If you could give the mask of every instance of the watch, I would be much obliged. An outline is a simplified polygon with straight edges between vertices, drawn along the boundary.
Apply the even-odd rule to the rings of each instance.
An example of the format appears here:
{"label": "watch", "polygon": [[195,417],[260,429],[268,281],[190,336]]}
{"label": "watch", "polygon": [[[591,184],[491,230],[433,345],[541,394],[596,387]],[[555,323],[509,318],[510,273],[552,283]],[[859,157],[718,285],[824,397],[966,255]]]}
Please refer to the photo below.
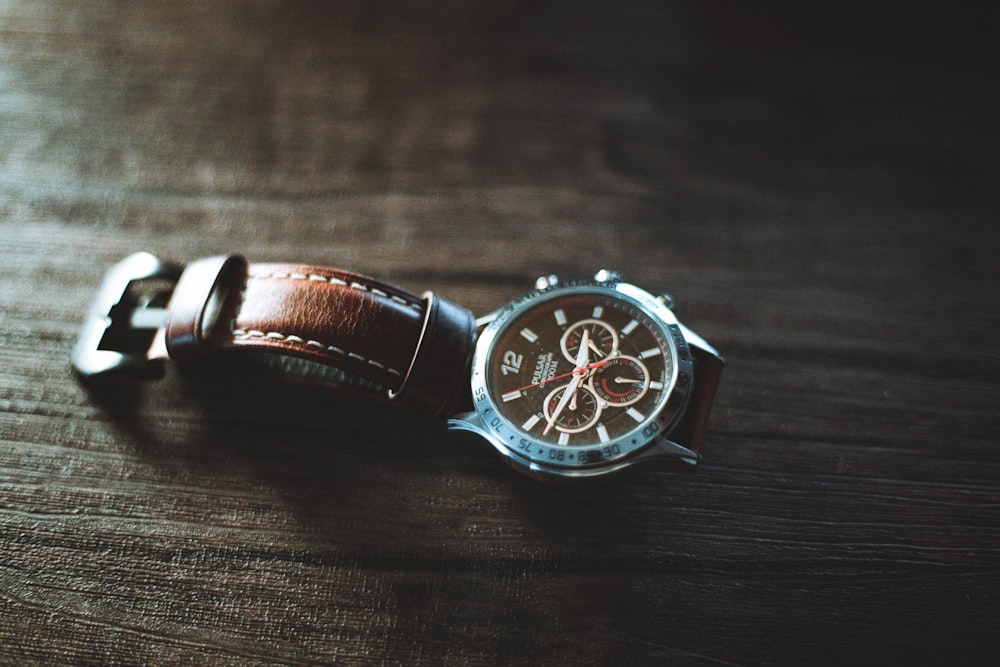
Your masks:
{"label": "watch", "polygon": [[693,471],[701,458],[711,408],[724,364],[718,351],[676,319],[668,296],[655,296],[602,269],[590,280],[563,283],[554,276],[540,278],[532,291],[479,320],[468,311],[430,292],[419,295],[350,271],[299,264],[250,263],[239,254],[201,259],[183,268],[140,252],[119,262],[107,273],[72,354],[73,369],[85,381],[121,374],[153,378],[163,375],[166,360],[190,365],[206,359],[225,359],[285,376],[377,398],[447,420],[448,428],[473,432],[494,447],[515,469],[541,479],[594,478],[644,462],[660,461]]}

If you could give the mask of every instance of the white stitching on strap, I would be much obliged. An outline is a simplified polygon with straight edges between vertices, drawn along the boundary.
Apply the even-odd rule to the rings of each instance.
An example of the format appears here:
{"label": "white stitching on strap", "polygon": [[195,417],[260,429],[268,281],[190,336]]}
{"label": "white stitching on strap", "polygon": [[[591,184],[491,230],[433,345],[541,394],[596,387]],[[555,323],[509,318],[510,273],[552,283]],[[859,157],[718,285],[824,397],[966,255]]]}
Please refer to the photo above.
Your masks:
{"label": "white stitching on strap", "polygon": [[394,294],[389,294],[381,289],[368,286],[359,282],[353,281],[349,283],[339,278],[313,273],[308,274],[281,272],[263,272],[261,273],[252,273],[249,278],[256,279],[297,280],[306,280],[314,282],[323,282],[356,290],[360,292],[370,293],[383,298],[388,298],[398,303],[420,311],[423,309],[423,302],[410,300]]}
{"label": "white stitching on strap", "polygon": [[306,340],[294,335],[285,335],[278,332],[264,332],[256,330],[246,330],[238,329],[233,331],[234,338],[239,339],[262,338],[277,340],[282,340],[288,343],[304,345],[330,351],[373,366],[390,374],[401,377],[403,376],[398,370],[390,368],[379,362],[351,352],[347,352],[343,349],[314,340]]}

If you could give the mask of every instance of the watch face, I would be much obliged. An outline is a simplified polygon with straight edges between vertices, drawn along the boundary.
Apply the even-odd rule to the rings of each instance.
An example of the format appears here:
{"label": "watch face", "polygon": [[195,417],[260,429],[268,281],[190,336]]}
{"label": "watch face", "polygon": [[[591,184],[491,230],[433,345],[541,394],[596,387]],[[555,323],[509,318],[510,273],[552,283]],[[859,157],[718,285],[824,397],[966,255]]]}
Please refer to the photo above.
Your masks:
{"label": "watch face", "polygon": [[510,306],[484,332],[474,365],[473,392],[476,408],[495,441],[507,453],[542,468],[574,469],[605,465],[637,451],[669,427],[685,397],[674,392],[680,376],[684,376],[681,384],[687,386],[690,363],[687,347],[671,312],[642,291],[629,285],[589,284],[555,288],[531,294]]}

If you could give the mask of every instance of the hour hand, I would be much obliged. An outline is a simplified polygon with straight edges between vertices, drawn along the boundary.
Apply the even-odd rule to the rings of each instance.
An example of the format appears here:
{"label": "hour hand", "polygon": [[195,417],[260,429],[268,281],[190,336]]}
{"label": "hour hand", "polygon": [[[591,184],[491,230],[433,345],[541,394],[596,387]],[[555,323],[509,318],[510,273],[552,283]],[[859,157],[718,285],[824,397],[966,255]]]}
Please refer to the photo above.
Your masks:
{"label": "hour hand", "polygon": [[588,330],[584,329],[578,353],[576,359],[576,367],[575,371],[579,371],[588,365],[589,359],[589,349],[592,345]]}

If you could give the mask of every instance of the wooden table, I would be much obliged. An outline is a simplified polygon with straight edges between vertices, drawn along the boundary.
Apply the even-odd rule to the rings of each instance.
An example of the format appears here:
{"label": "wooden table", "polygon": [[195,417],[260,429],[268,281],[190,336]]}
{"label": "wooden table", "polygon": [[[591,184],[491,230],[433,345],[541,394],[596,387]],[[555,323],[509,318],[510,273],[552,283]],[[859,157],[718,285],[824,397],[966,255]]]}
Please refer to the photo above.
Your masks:
{"label": "wooden table", "polygon": [[[982,60],[991,37],[975,17],[915,16],[851,7],[811,13],[789,6],[766,13],[734,3],[185,3],[33,0],[0,4],[0,664],[818,664],[996,663],[1000,613],[1000,511],[998,146],[996,76]],[[170,372],[163,381],[86,391],[69,371],[69,354],[90,301],[110,264],[139,249],[179,262],[217,253],[345,267],[487,312],[526,290],[538,274],[583,277],[604,266],[653,291],[670,290],[679,316],[727,355],[704,463],[694,477],[652,468],[586,488],[541,485],[508,469],[488,446],[414,414],[245,376]]]}

